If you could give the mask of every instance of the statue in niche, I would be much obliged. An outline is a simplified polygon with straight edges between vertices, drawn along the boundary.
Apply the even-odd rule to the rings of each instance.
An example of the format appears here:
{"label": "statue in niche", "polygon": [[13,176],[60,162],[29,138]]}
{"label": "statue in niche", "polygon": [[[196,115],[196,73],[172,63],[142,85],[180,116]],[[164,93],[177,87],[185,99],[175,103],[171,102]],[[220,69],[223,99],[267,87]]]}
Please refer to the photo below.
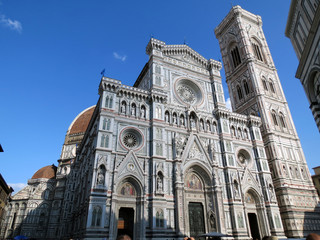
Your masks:
{"label": "statue in niche", "polygon": [[204,123],[205,122],[201,121],[201,130],[204,131],[205,130],[204,127]]}
{"label": "statue in niche", "polygon": [[180,136],[181,137],[176,137],[174,138],[174,142],[176,157],[180,157],[182,153],[183,149],[184,141],[185,141],[184,137]]}
{"label": "statue in niche", "polygon": [[211,231],[215,231],[216,229],[216,224],[215,217],[214,213],[211,213],[209,219],[210,223]]}
{"label": "statue in niche", "polygon": [[174,113],[173,118],[173,124],[177,124],[177,117]]}
{"label": "statue in niche", "polygon": [[133,104],[131,107],[131,115],[135,116],[136,112],[136,106]]}
{"label": "statue in niche", "polygon": [[269,184],[269,189],[268,187],[270,199],[271,200],[275,199],[274,198],[274,190],[272,184]]}
{"label": "statue in niche", "polygon": [[125,113],[126,111],[126,103],[124,102],[122,102],[121,109],[121,113]]}
{"label": "statue in niche", "polygon": [[207,131],[211,132],[209,131],[211,131],[210,127],[210,123],[208,121],[206,124]]}
{"label": "statue in niche", "polygon": [[145,108],[143,107],[142,106],[141,111],[140,113],[142,118],[145,118]]}
{"label": "statue in niche", "polygon": [[167,111],[165,114],[165,122],[169,123],[169,113]]}
{"label": "statue in niche", "polygon": [[234,196],[235,198],[239,198],[239,187],[237,181],[234,181]]}
{"label": "statue in niche", "polygon": [[191,128],[195,128],[196,126],[194,116],[191,116],[190,119],[190,124]]}
{"label": "statue in niche", "polygon": [[185,122],[184,124],[184,117],[182,116],[180,116],[180,125],[183,126],[184,126]]}
{"label": "statue in niche", "polygon": [[163,185],[161,176],[158,176],[157,179],[157,192],[162,193],[163,191]]}
{"label": "statue in niche", "polygon": [[97,182],[99,185],[104,185],[105,179],[104,172],[102,168],[101,167],[98,171]]}

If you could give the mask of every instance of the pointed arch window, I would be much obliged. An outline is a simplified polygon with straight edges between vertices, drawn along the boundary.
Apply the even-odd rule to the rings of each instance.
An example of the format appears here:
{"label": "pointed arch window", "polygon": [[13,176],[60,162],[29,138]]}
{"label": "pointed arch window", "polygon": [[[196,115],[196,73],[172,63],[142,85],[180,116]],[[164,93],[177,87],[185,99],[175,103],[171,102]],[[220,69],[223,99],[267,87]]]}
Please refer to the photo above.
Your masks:
{"label": "pointed arch window", "polygon": [[103,122],[102,127],[103,130],[110,130],[111,124],[111,120],[106,118],[103,118]]}
{"label": "pointed arch window", "polygon": [[254,52],[255,56],[258,60],[263,61],[263,60],[260,48],[258,44],[256,43],[251,44],[253,45]]}
{"label": "pointed arch window", "polygon": [[100,147],[108,148],[109,142],[109,136],[108,135],[104,135],[104,133],[101,137]]}
{"label": "pointed arch window", "polygon": [[92,217],[91,226],[100,226],[101,222],[101,220],[102,210],[100,206],[95,206],[92,213]]}
{"label": "pointed arch window", "polygon": [[105,101],[105,107],[109,107],[109,96],[106,96]]}
{"label": "pointed arch window", "polygon": [[272,114],[272,118],[275,125],[278,126],[277,116],[276,115],[275,111],[271,111],[273,112],[270,114]]}
{"label": "pointed arch window", "polygon": [[247,95],[248,95],[250,91],[249,92],[249,87],[247,82],[248,81],[244,80],[243,84],[246,96]]}
{"label": "pointed arch window", "polygon": [[45,213],[43,211],[40,215],[38,224],[40,225],[38,226],[42,226],[41,227],[45,225],[46,217]]}
{"label": "pointed arch window", "polygon": [[164,217],[163,210],[158,210],[156,214],[156,227],[159,228],[163,228],[164,226]]}
{"label": "pointed arch window", "polygon": [[284,116],[281,112],[280,115],[279,115],[281,127],[286,128],[286,124]]}
{"label": "pointed arch window", "polygon": [[273,82],[270,80],[269,85],[272,92],[273,93],[275,93],[275,90]]}
{"label": "pointed arch window", "polygon": [[241,100],[243,98],[243,94],[241,89],[239,85],[237,87],[237,91],[239,100]]}
{"label": "pointed arch window", "polygon": [[240,63],[241,65],[241,60],[238,48],[236,45],[231,51],[231,55],[234,67],[235,69]]}
{"label": "pointed arch window", "polygon": [[268,90],[267,84],[265,79],[263,77],[262,81],[263,85],[265,91],[269,91]]}
{"label": "pointed arch window", "polygon": [[109,102],[109,108],[112,108],[113,106],[113,97],[111,95]]}

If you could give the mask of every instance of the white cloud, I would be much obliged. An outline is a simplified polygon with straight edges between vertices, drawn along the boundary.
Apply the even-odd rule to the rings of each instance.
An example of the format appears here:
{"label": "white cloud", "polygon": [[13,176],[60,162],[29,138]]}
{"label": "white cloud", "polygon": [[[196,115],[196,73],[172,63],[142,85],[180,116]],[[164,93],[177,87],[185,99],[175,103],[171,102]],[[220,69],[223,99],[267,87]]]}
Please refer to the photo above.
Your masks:
{"label": "white cloud", "polygon": [[226,103],[226,107],[232,111],[231,102],[230,98],[227,98]]}
{"label": "white cloud", "polygon": [[113,52],[113,54],[114,58],[115,58],[122,61],[123,62],[126,60],[127,56],[125,55],[121,55],[116,52]]}
{"label": "white cloud", "polygon": [[12,187],[14,189],[14,193],[16,193],[26,186],[28,184],[22,183],[8,183],[8,185]]}
{"label": "white cloud", "polygon": [[5,26],[20,33],[22,32],[22,25],[19,21],[15,20],[11,20],[11,19],[6,17],[5,15],[1,14],[0,15],[0,23]]}

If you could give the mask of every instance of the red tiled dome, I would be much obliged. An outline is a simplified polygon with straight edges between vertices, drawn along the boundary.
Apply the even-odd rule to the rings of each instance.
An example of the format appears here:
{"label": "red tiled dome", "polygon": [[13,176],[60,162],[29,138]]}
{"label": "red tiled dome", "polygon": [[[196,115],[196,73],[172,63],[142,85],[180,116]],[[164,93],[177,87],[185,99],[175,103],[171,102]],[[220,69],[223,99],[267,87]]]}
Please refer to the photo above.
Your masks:
{"label": "red tiled dome", "polygon": [[56,166],[52,164],[53,165],[46,166],[38,170],[32,177],[32,179],[36,179],[43,178],[52,179],[56,177],[57,166],[56,168]]}
{"label": "red tiled dome", "polygon": [[69,129],[70,129],[68,133],[68,134],[72,134],[83,133],[85,132],[87,128],[92,116],[95,109],[95,106],[91,106],[93,107],[88,108],[82,112],[76,117],[74,121],[71,125]]}

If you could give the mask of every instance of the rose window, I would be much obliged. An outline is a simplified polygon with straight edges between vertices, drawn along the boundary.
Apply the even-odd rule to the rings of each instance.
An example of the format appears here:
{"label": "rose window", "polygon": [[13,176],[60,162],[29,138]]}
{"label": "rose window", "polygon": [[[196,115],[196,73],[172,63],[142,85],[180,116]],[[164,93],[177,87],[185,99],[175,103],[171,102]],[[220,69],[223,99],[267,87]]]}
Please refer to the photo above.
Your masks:
{"label": "rose window", "polygon": [[136,149],[140,147],[142,145],[143,141],[143,137],[141,133],[138,129],[133,128],[129,127],[131,128],[125,128],[121,133],[120,138],[120,142],[123,147],[127,149]]}
{"label": "rose window", "polygon": [[203,95],[201,90],[197,83],[187,79],[180,79],[182,80],[178,80],[175,84],[175,91],[179,100],[183,103],[189,105],[198,105],[202,103],[203,99]]}
{"label": "rose window", "polygon": [[191,104],[195,103],[196,99],[196,97],[192,90],[187,86],[183,85],[180,85],[177,90],[178,94],[183,101],[187,103]]}
{"label": "rose window", "polygon": [[134,135],[130,133],[126,134],[123,138],[123,141],[125,145],[129,148],[132,148],[136,146],[137,144],[137,137]]}

